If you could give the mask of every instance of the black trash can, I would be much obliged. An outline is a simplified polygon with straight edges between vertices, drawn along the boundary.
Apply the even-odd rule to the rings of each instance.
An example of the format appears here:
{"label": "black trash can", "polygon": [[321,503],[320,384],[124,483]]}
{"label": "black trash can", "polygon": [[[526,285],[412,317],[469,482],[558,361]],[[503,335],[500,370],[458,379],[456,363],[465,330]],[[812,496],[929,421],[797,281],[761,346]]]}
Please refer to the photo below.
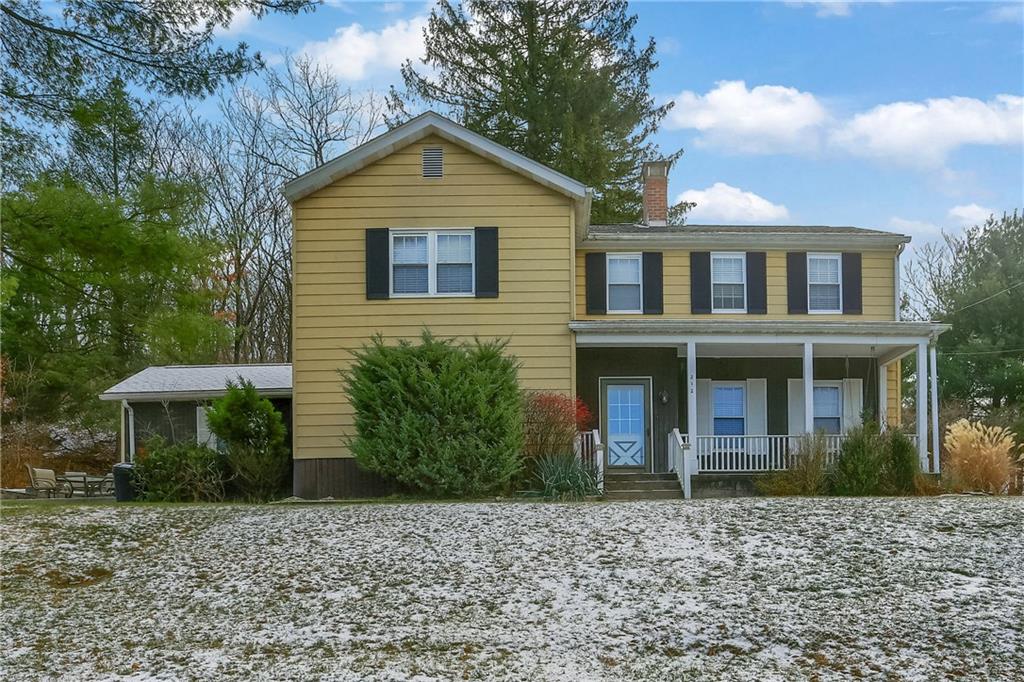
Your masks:
{"label": "black trash can", "polygon": [[115,497],[118,502],[131,501],[135,500],[137,494],[132,463],[123,462],[113,465],[113,472]]}

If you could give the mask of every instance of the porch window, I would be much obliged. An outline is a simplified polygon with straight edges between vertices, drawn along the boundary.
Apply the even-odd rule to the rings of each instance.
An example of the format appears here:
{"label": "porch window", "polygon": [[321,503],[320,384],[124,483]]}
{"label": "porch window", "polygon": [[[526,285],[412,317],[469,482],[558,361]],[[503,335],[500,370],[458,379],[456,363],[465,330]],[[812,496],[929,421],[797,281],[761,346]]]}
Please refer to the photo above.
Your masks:
{"label": "porch window", "polygon": [[396,296],[464,296],[473,294],[473,272],[474,236],[472,231],[459,230],[393,231],[391,235],[391,295]]}
{"label": "porch window", "polygon": [[609,254],[607,256],[607,312],[630,313],[642,313],[642,259],[641,254]]}
{"label": "porch window", "polygon": [[841,419],[842,412],[841,401],[841,388],[837,385],[827,385],[823,386],[815,385],[813,389],[813,404],[814,426],[815,431],[822,431],[828,434],[840,434],[842,430]]}
{"label": "porch window", "polygon": [[841,298],[841,254],[808,254],[807,261],[808,287],[808,311],[814,313],[842,313]]}
{"label": "porch window", "polygon": [[714,385],[712,395],[713,423],[714,435],[728,436],[745,435],[745,389],[744,385]]}
{"label": "porch window", "polygon": [[746,312],[745,289],[745,254],[727,253],[714,253],[711,260],[712,298],[712,312]]}

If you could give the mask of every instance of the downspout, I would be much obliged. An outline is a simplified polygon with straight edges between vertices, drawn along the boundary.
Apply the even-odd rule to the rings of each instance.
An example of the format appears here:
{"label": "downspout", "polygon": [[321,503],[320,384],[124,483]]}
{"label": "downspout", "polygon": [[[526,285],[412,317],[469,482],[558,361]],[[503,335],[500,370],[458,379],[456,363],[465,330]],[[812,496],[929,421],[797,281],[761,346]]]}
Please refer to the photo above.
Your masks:
{"label": "downspout", "polygon": [[900,257],[905,248],[905,242],[898,245],[896,254],[894,258],[894,268],[895,272],[894,289],[894,318],[897,322],[901,320],[901,268]]}
{"label": "downspout", "polygon": [[122,409],[127,412],[128,416],[127,431],[127,448],[128,462],[133,463],[135,458],[135,425],[133,409],[127,400],[122,400]]}

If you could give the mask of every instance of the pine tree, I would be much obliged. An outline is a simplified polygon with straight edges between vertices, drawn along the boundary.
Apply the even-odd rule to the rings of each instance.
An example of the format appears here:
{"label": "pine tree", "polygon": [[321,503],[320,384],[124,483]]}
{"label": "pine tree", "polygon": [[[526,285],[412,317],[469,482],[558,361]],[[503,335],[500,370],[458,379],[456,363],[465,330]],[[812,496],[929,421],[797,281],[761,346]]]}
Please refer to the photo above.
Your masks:
{"label": "pine tree", "polygon": [[[641,207],[640,162],[662,156],[651,138],[673,104],[657,105],[649,92],[649,76],[656,67],[654,39],[641,48],[632,34],[637,16],[628,14],[624,0],[590,0],[579,2],[508,0],[467,0],[458,6],[444,0],[432,12],[425,33],[426,52],[423,73],[408,61],[402,70],[406,93],[391,92],[391,107],[396,119],[404,117],[406,100],[446,109],[446,113],[476,132],[590,185],[596,193],[591,220],[596,223],[631,222],[639,218]],[[686,206],[675,207],[674,216],[685,212]]]}

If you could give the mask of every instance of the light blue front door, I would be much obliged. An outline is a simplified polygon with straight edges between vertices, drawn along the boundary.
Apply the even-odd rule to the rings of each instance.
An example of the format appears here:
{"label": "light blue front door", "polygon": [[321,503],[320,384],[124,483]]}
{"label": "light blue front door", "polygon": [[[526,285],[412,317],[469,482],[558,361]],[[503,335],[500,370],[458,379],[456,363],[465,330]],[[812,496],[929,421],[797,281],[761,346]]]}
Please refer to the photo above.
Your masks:
{"label": "light blue front door", "polygon": [[607,423],[606,430],[608,446],[608,465],[612,467],[646,467],[647,448],[646,427],[647,422],[646,407],[646,383],[608,383],[606,387],[606,401]]}

